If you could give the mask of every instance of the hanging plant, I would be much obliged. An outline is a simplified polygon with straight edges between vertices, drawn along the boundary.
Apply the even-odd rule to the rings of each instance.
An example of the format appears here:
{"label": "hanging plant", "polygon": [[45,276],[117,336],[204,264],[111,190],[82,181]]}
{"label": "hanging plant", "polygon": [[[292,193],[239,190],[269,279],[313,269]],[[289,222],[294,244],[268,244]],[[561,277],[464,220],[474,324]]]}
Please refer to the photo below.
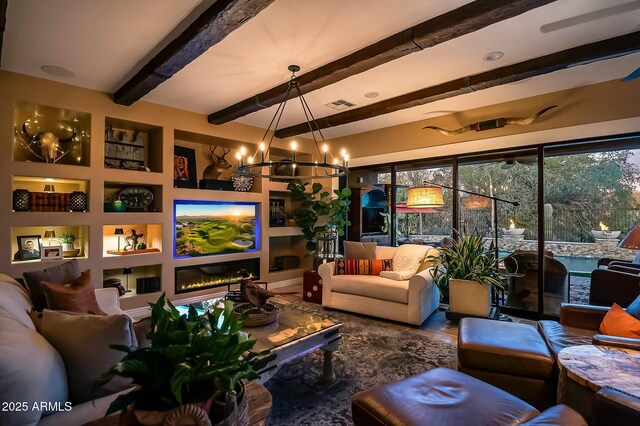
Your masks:
{"label": "hanging plant", "polygon": [[323,191],[323,185],[317,182],[312,184],[311,191],[307,192],[308,183],[297,180],[289,182],[287,189],[291,192],[291,201],[301,203],[294,213],[294,218],[298,226],[307,240],[306,248],[312,253],[316,252],[319,233],[324,233],[328,230],[336,232],[338,236],[345,236],[345,227],[351,224],[347,217],[351,191],[348,187],[341,190],[334,190],[333,195],[327,191]]}

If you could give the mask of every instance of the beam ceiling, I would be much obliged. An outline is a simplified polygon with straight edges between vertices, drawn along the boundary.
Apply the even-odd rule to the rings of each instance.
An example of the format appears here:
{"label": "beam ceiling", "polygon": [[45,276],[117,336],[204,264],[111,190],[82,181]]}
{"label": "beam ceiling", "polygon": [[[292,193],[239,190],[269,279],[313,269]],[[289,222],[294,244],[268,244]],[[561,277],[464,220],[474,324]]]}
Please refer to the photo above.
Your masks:
{"label": "beam ceiling", "polygon": [[129,106],[139,100],[159,85],[170,78],[246,22],[255,16],[275,0],[217,0],[200,15],[195,21],[148,62],[129,80],[112,95],[115,103]]}
{"label": "beam ceiling", "polygon": [[[485,72],[461,78],[398,96],[379,102],[362,107],[321,118],[316,120],[319,130],[346,124],[401,110],[422,105],[439,100],[453,97],[553,72],[571,67],[630,54],[640,51],[640,31],[625,35],[580,46]],[[310,130],[307,122],[276,130],[275,137],[284,138],[306,133]]]}
{"label": "beam ceiling", "polygon": [[[553,2],[557,0],[508,0],[504,1],[486,0],[477,0],[402,31],[298,77],[297,81],[303,93],[308,93],[391,61],[479,30],[491,25]],[[266,91],[239,102],[209,115],[207,120],[212,124],[222,124],[276,104],[281,102],[287,91],[288,81]],[[294,92],[290,92],[289,99],[295,97]]]}

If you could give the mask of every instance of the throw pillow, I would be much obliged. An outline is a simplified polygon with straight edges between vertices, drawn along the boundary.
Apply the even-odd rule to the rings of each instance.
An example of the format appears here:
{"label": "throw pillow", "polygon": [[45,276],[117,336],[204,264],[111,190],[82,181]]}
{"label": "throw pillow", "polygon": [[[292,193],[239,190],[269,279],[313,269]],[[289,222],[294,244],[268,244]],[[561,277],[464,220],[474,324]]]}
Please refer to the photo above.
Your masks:
{"label": "throw pillow", "polygon": [[397,272],[401,272],[404,274],[411,274],[410,277],[416,274],[421,264],[424,260],[428,252],[433,247],[420,245],[406,244],[398,247],[393,257],[393,271]]}
{"label": "throw pillow", "polygon": [[59,283],[63,284],[71,282],[80,277],[81,273],[77,260],[73,260],[61,264],[57,266],[51,267],[38,271],[23,272],[23,276],[28,288],[33,305],[36,310],[40,311],[47,307],[44,292],[41,283],[43,281],[47,281],[51,283]]}
{"label": "throw pillow", "polygon": [[613,336],[632,338],[640,338],[640,321],[622,309],[619,305],[614,303],[602,321],[599,328],[600,333]]}
{"label": "throw pillow", "polygon": [[52,310],[61,310],[82,313],[89,313],[101,315],[107,315],[99,307],[91,281],[91,277],[90,270],[86,270],[74,281],[68,284],[62,285],[43,281],[42,285],[46,298],[48,308]]}
{"label": "throw pillow", "polygon": [[377,242],[360,242],[344,241],[343,245],[344,251],[344,257],[351,259],[367,259],[372,260],[376,259],[376,250]]}
{"label": "throw pillow", "polygon": [[400,281],[404,281],[408,280],[414,276],[416,274],[411,271],[405,271],[382,271],[380,274],[381,277],[393,280]]}
{"label": "throw pillow", "polygon": [[637,319],[640,320],[640,295],[627,307],[626,312],[629,314],[633,316]]}
{"label": "throw pillow", "polygon": [[429,247],[429,249],[426,254],[424,259],[418,268],[417,272],[421,272],[429,268],[434,266],[435,260],[434,258],[439,255],[439,251],[433,247]]}
{"label": "throw pillow", "polygon": [[392,271],[392,259],[386,259],[373,260],[365,259],[357,259],[337,258],[335,261],[335,268],[334,275],[379,275],[383,271]]}
{"label": "throw pillow", "polygon": [[109,345],[114,344],[129,346],[136,346],[135,337],[130,317],[124,314],[104,316],[90,315],[56,311],[44,310],[41,328],[42,335],[59,353],[65,364],[69,389],[69,399],[73,404],[77,404],[117,392],[130,387],[130,382],[121,378],[114,379],[103,387],[93,390],[94,382],[105,372],[122,360],[124,353],[110,348]]}

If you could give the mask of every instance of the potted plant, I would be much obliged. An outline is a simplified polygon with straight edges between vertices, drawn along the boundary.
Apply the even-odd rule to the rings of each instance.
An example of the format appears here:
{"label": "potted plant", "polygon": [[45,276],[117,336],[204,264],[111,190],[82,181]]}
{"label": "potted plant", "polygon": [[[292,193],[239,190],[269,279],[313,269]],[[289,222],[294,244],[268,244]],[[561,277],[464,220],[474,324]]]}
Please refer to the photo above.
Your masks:
{"label": "potted plant", "polygon": [[506,274],[498,268],[496,255],[494,250],[485,248],[484,238],[476,231],[462,234],[454,230],[457,237],[451,246],[439,248],[439,254],[434,257],[434,269],[432,273],[435,281],[441,291],[448,287],[450,306],[450,312],[482,317],[488,317],[491,307],[492,287],[504,288],[501,278]]}
{"label": "potted plant", "polygon": [[267,351],[256,353],[251,351],[256,341],[248,339],[248,335],[241,331],[242,319],[233,313],[233,304],[226,300],[204,314],[199,314],[192,305],[187,314],[181,314],[165,297],[164,292],[156,303],[151,304],[150,331],[147,336],[151,342],[149,347],[129,347],[118,345],[110,346],[125,353],[123,360],[101,376],[95,386],[101,386],[118,376],[131,379],[135,387],[131,392],[118,396],[108,409],[107,414],[123,410],[123,418],[131,419],[128,424],[162,424],[166,416],[174,416],[190,410],[201,415],[203,410],[214,424],[221,425],[235,424],[227,421],[232,417],[236,419],[238,425],[247,424],[247,401],[242,380],[252,380],[259,377],[256,371],[266,366],[274,357]]}
{"label": "potted plant", "polygon": [[306,248],[311,253],[317,253],[319,239],[326,239],[326,235],[345,236],[345,227],[351,224],[347,217],[350,201],[351,189],[333,190],[334,197],[329,191],[323,191],[323,185],[317,182],[312,184],[311,191],[307,191],[308,182],[304,183],[298,180],[289,182],[287,189],[292,193],[291,200],[300,203],[299,207],[294,211],[294,218],[298,226],[307,240]]}
{"label": "potted plant", "polygon": [[59,238],[63,248],[63,251],[70,251],[74,250],[74,243],[78,238],[76,234],[69,232],[64,232]]}

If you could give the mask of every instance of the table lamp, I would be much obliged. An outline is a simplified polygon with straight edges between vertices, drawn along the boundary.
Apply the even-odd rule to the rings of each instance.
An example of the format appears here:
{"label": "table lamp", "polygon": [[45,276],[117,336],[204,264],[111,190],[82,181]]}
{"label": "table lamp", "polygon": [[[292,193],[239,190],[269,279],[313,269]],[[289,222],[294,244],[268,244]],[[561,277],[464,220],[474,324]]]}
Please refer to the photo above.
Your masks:
{"label": "table lamp", "polygon": [[129,275],[132,274],[132,268],[130,267],[124,267],[122,273],[122,274],[126,275],[126,293],[131,292],[133,291],[129,289],[128,280],[129,282]]}
{"label": "table lamp", "polygon": [[115,228],[114,235],[117,235],[118,240],[117,251],[120,251],[120,235],[124,235],[124,233],[123,228]]}
{"label": "table lamp", "polygon": [[55,230],[51,229],[47,229],[49,230],[45,230],[44,237],[47,238],[48,238],[48,246],[51,246],[51,238],[55,238],[56,237]]}

